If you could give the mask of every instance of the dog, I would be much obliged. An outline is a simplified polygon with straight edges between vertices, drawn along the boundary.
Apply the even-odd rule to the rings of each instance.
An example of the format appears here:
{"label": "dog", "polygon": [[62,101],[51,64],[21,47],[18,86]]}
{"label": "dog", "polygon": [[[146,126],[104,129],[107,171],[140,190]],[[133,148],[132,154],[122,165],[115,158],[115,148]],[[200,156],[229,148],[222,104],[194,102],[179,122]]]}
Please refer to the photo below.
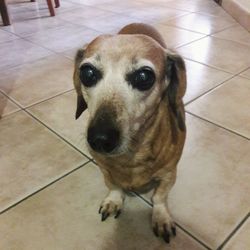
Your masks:
{"label": "dog", "polygon": [[133,23],[124,27],[115,35],[101,35],[77,51],[75,58],[74,84],[77,94],[76,120],[88,107],[89,115],[86,137],[89,150],[104,176],[105,183],[109,190],[108,194],[101,204],[99,211],[102,221],[106,220],[109,215],[113,214],[116,219],[121,212],[126,193],[134,191],[140,193],[153,189],[154,193],[151,199],[153,204],[152,215],[152,226],[154,234],[169,243],[171,235],[176,236],[176,229],[175,224],[171,217],[167,204],[167,197],[176,179],[176,169],[183,150],[186,134],[184,106],[182,99],[186,90],[186,76],[185,63],[181,56],[168,48],[158,31],[149,25],[138,23]]}

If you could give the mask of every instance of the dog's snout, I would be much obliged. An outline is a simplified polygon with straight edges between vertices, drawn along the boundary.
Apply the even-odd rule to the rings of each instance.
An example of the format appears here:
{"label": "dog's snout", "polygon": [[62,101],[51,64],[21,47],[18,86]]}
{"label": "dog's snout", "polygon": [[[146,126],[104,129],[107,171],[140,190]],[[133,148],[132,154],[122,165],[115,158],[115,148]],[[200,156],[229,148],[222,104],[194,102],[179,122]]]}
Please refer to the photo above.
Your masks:
{"label": "dog's snout", "polygon": [[92,149],[98,152],[103,153],[109,153],[111,152],[118,146],[119,142],[119,137],[120,137],[118,129],[105,127],[101,127],[98,125],[96,126],[90,127],[88,131],[88,139],[87,137],[88,142]]}
{"label": "dog's snout", "polygon": [[108,106],[109,105],[105,106],[101,106],[97,111],[94,118],[91,122],[88,129],[87,136],[87,140],[91,148],[95,151],[101,153],[111,153],[119,146],[120,142],[120,130],[118,129],[118,125],[116,121],[116,112],[112,105]]}

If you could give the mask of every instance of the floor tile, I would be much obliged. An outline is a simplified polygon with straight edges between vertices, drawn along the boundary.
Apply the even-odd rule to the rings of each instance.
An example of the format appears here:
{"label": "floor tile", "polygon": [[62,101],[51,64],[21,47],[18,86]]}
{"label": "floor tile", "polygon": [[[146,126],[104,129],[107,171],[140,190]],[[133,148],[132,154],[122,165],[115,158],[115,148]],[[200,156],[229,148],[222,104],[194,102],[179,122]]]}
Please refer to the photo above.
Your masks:
{"label": "floor tile", "polygon": [[85,25],[86,20],[99,18],[102,17],[108,16],[114,14],[112,12],[95,8],[90,6],[83,6],[85,7],[80,7],[76,9],[66,13],[62,13],[58,15],[58,17],[65,21],[67,21],[74,24],[81,25]]}
{"label": "floor tile", "polygon": [[65,24],[65,26],[47,30],[46,31],[42,31],[26,37],[26,39],[32,42],[56,52],[61,52],[74,48],[78,46],[80,47],[84,45],[85,43],[90,41],[94,38],[100,34],[100,33],[82,26],[70,24]]}
{"label": "floor tile", "polygon": [[193,14],[185,15],[186,16],[176,18],[166,23],[169,25],[177,26],[178,27],[193,31],[202,33],[207,35],[222,30],[235,24],[235,21],[233,21],[220,17],[211,16],[195,13],[191,13]]}
{"label": "floor tile", "polygon": [[75,48],[72,49],[68,50],[67,50],[63,52],[62,51],[62,55],[66,57],[71,60],[74,60],[76,53],[79,48],[79,47]]}
{"label": "floor tile", "polygon": [[0,94],[0,119],[5,116],[10,114],[19,110],[20,108],[16,105],[9,99],[4,95],[1,92]]}
{"label": "floor tile", "polygon": [[0,78],[0,89],[13,98],[24,107],[26,107],[33,104],[49,98],[68,90],[73,89],[72,79],[73,71],[73,62],[65,57],[57,55],[53,55],[42,59],[35,62],[24,64],[18,67],[13,68],[5,71],[1,73]]}
{"label": "floor tile", "polygon": [[147,7],[153,7],[149,4],[144,2],[131,1],[127,1],[119,2],[115,0],[115,1],[110,2],[108,3],[104,3],[96,5],[97,8],[100,9],[107,10],[112,12],[117,13],[125,14],[136,9],[139,9]]}
{"label": "floor tile", "polygon": [[205,36],[205,35],[193,32],[178,28],[160,24],[157,24],[153,26],[160,32],[164,39],[167,45],[167,47],[172,48],[178,47],[191,42],[199,39]]}
{"label": "floor tile", "polygon": [[246,45],[250,46],[250,32],[249,32],[241,26],[239,25],[237,25],[230,28],[224,30],[220,32],[213,34],[214,37],[218,37],[219,38],[231,40],[237,42],[242,43]]}
{"label": "floor tile", "polygon": [[250,103],[250,79],[240,77],[236,77],[226,82],[221,86],[210,93],[203,96],[185,107],[190,112],[206,119],[221,126],[236,132],[250,139],[250,115],[249,111]]}
{"label": "floor tile", "polygon": [[183,47],[178,48],[178,51],[185,57],[217,68],[229,72],[234,73],[238,73],[243,70],[250,66],[250,57],[248,56],[250,52],[250,47],[248,46],[231,41],[225,40],[209,37],[205,37],[198,41],[196,41],[188,45],[184,45]]}
{"label": "floor tile", "polygon": [[10,18],[12,22],[26,21],[40,18],[49,17],[50,17],[50,14],[48,8],[41,10],[34,10],[36,11],[29,9],[30,4],[31,5],[33,5],[34,4],[30,2],[26,2],[26,5],[24,4],[21,6],[17,3],[10,5],[8,5],[9,8]]}
{"label": "floor tile", "polygon": [[[182,10],[193,12],[200,13],[208,15],[216,16],[221,17],[225,17],[229,19],[233,20],[231,16],[226,13],[226,11],[213,1],[207,0],[209,1],[199,0],[194,0],[190,1],[186,0],[174,0],[172,1],[162,1],[162,5],[163,4],[168,7],[177,9]],[[142,0],[144,1],[146,0]],[[149,1],[151,0],[147,0]]]}
{"label": "floor tile", "polygon": [[[76,4],[66,0],[67,1],[61,0],[60,2],[60,6],[59,8],[55,8],[55,12],[56,16],[54,17],[50,17],[48,18],[53,19],[59,15],[59,14],[64,13],[70,11],[71,11],[80,7],[79,4]],[[36,0],[36,1],[31,3],[28,5],[26,5],[26,8],[28,8],[32,11],[40,12],[41,11],[48,11],[48,6],[46,1],[42,0]]]}
{"label": "floor tile", "polygon": [[81,4],[89,6],[95,6],[99,4],[106,3],[108,3],[113,1],[115,0],[70,0],[70,2],[74,3]]}
{"label": "floor tile", "polygon": [[60,19],[56,17],[50,18],[52,17],[48,17],[44,18],[38,18],[30,20],[26,20],[17,22],[13,22],[12,25],[8,26],[5,26],[3,29],[10,32],[14,33],[22,37],[24,37],[33,33],[38,33],[36,32],[45,31],[54,28],[61,27],[65,25],[65,21]]}
{"label": "floor tile", "polygon": [[186,93],[184,97],[184,101],[185,103],[189,102],[215,87],[224,81],[232,76],[231,74],[209,67],[199,63],[194,62],[189,60],[185,60],[187,76],[187,86]]}
{"label": "floor tile", "polygon": [[250,232],[250,219],[248,219],[241,227],[237,233],[233,236],[223,249],[226,250],[231,250],[248,249],[250,245],[250,236],[249,238]]}
{"label": "floor tile", "polygon": [[248,69],[240,74],[240,75],[245,77],[249,79],[250,79],[250,68]]}
{"label": "floor tile", "polygon": [[101,222],[100,217],[97,212],[100,203],[107,191],[99,171],[93,163],[90,163],[44,190],[0,216],[0,232],[2,236],[1,244],[5,250],[16,249],[74,249],[78,250],[83,249],[93,250],[124,249],[166,249],[181,250],[185,249],[200,250],[205,249],[180,230],[177,231],[177,237],[168,245],[154,236],[150,228],[150,220],[151,208],[138,198],[127,197],[124,211],[118,219],[108,218],[105,222]]}
{"label": "floor tile", "polygon": [[29,116],[23,112],[19,112],[11,115],[0,121],[0,143],[1,153],[0,158],[1,162],[0,173],[1,177],[0,186],[0,211],[1,211],[17,202],[73,169],[86,162],[86,158],[76,151],[74,150],[44,127]]}
{"label": "floor tile", "polygon": [[111,14],[111,15],[103,17],[92,19],[86,20],[84,23],[85,26],[91,29],[93,29],[103,33],[114,33],[118,31],[124,26],[131,23],[136,22],[140,22],[140,20],[132,17],[120,15],[118,14]]}
{"label": "floor tile", "polygon": [[71,143],[84,153],[91,157],[88,151],[86,144],[86,135],[85,135],[88,118],[88,111],[84,112],[81,117],[77,120],[75,120],[76,102],[76,94],[74,90],[34,106],[28,109],[32,114]]}
{"label": "floor tile", "polygon": [[1,42],[0,51],[0,70],[5,70],[18,65],[29,62],[34,61],[52,54],[53,52],[21,39],[17,39],[10,41],[2,43]]}
{"label": "floor tile", "polygon": [[19,38],[19,37],[15,35],[5,31],[4,30],[0,30],[0,43],[9,41],[14,40]]}
{"label": "floor tile", "polygon": [[169,8],[166,8],[162,6],[157,6],[151,7],[153,6],[149,6],[147,7],[146,7],[127,12],[126,15],[145,21],[164,22],[168,21],[168,20],[176,17],[185,15],[189,13],[189,12],[182,11]]}
{"label": "floor tile", "polygon": [[[175,221],[206,244],[212,249],[216,249],[233,230],[247,213],[250,205],[249,198],[250,186],[249,182],[250,174],[248,170],[250,159],[249,151],[250,147],[249,141],[211,124],[187,114],[187,138],[183,154],[177,169],[177,181],[170,193],[168,201],[169,207]],[[151,195],[147,194],[145,197],[150,200]]]}

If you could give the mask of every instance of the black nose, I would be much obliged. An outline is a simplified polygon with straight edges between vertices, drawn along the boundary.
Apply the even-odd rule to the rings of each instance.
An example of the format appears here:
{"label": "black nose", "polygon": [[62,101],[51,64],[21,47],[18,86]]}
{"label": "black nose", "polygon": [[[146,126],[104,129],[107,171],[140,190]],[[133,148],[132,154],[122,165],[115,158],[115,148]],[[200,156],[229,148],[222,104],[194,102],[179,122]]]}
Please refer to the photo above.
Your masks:
{"label": "black nose", "polygon": [[112,128],[108,128],[104,126],[97,126],[99,125],[88,128],[88,132],[87,141],[93,150],[102,153],[109,153],[113,151],[118,145],[119,143],[119,139],[120,135],[118,129]]}

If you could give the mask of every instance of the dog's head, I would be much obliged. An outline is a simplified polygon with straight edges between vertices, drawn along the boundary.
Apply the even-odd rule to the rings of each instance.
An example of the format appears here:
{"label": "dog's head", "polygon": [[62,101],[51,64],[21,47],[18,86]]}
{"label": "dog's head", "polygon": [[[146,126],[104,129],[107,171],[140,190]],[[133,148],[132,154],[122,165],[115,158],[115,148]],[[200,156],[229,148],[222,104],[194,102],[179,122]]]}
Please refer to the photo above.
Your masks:
{"label": "dog's head", "polygon": [[180,130],[185,130],[184,122],[179,109],[179,104],[185,92],[186,85],[185,70],[184,62],[180,56],[162,47],[157,41],[146,35],[128,34],[119,34],[114,36],[106,35],[100,36],[78,51],[75,60],[74,84],[78,97],[77,104],[76,119],[80,116],[85,109],[88,108],[89,114],[89,119],[87,135],[87,140],[92,150],[100,153],[109,154],[117,154],[125,152],[128,148],[133,136],[143,127],[162,101],[166,102],[172,111]]}

